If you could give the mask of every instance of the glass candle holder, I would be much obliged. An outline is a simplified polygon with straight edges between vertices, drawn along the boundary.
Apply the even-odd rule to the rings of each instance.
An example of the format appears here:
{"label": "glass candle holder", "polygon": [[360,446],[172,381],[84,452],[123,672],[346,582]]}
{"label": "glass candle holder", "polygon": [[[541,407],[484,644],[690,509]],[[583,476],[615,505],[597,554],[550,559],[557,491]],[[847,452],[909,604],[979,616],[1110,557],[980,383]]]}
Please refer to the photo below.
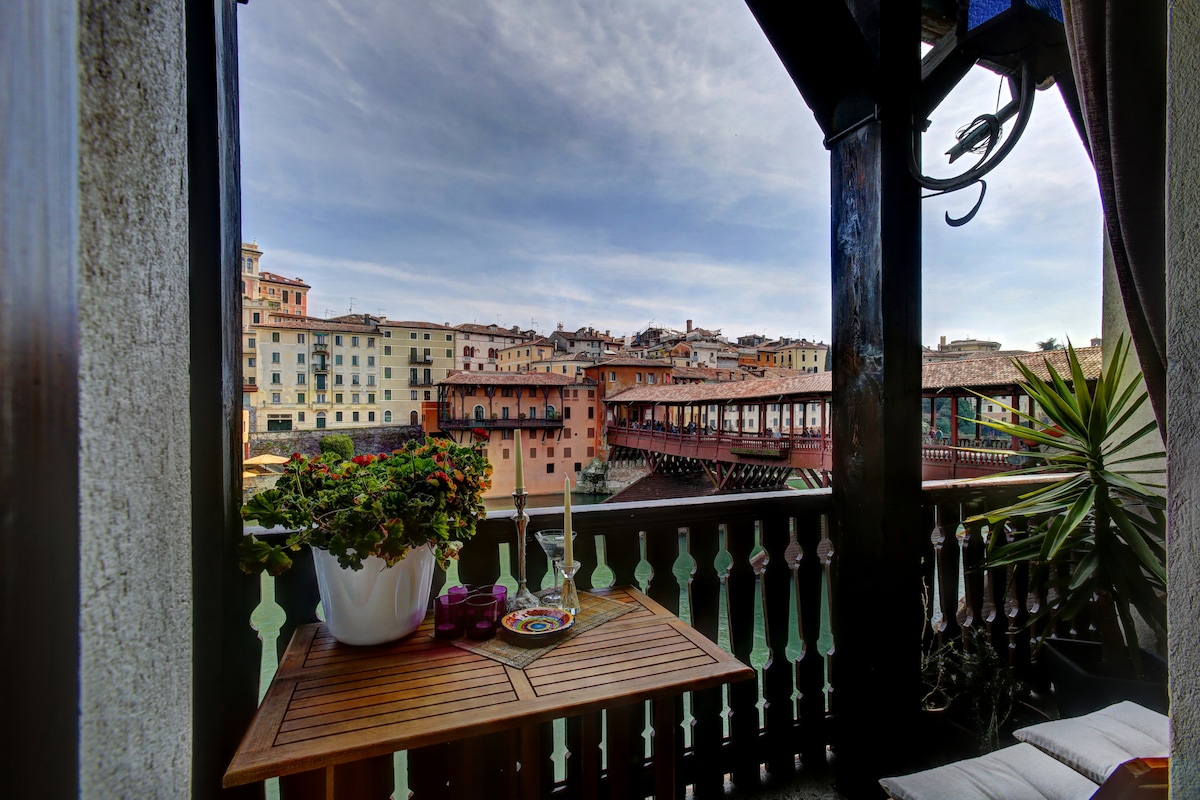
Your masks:
{"label": "glass candle holder", "polygon": [[579,615],[581,608],[580,600],[574,577],[582,565],[580,561],[574,561],[569,564],[563,562],[561,568],[563,575],[563,580],[560,593],[559,608],[574,615]]}
{"label": "glass candle holder", "polygon": [[463,626],[467,596],[459,594],[449,594],[436,597],[434,603],[435,619],[434,636],[438,639],[452,639],[463,635],[464,630]]}
{"label": "glass candle holder", "polygon": [[464,626],[467,637],[472,639],[481,640],[489,639],[494,636],[498,620],[498,609],[496,597],[491,594],[477,594],[467,598]]}
{"label": "glass candle holder", "polygon": [[507,605],[507,588],[500,584],[480,586],[474,594],[493,597],[497,605],[497,613],[502,616],[506,609]]}

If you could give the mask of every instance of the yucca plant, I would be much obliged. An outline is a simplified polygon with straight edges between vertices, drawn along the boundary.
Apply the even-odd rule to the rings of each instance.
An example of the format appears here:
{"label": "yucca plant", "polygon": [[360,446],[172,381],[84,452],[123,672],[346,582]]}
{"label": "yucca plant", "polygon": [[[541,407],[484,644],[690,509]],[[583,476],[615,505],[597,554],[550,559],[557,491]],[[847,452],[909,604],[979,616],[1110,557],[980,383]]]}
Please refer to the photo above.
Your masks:
{"label": "yucca plant", "polygon": [[1165,457],[1162,452],[1128,456],[1128,448],[1157,430],[1153,421],[1122,437],[1117,433],[1149,399],[1139,375],[1122,384],[1120,379],[1129,354],[1129,344],[1121,336],[1110,362],[1090,390],[1075,349],[1069,346],[1066,356],[1070,374],[1063,377],[1046,358],[1049,380],[1042,380],[1026,363],[1012,361],[1025,379],[1021,387],[1052,423],[1048,428],[1030,412],[1002,406],[1034,427],[988,419],[987,424],[998,431],[1042,446],[1046,452],[1030,455],[1035,465],[1006,474],[1070,473],[1068,477],[1021,496],[1016,503],[972,517],[968,522],[986,521],[991,531],[1011,519],[1028,520],[1028,534],[1012,542],[992,534],[984,569],[1022,563],[1049,565],[1054,598],[1042,613],[1052,621],[1073,619],[1091,603],[1101,640],[1103,667],[1109,674],[1142,677],[1140,649],[1132,608],[1148,621],[1166,628],[1165,501],[1158,484],[1144,484],[1132,476],[1161,473],[1153,469],[1138,469],[1144,462]]}

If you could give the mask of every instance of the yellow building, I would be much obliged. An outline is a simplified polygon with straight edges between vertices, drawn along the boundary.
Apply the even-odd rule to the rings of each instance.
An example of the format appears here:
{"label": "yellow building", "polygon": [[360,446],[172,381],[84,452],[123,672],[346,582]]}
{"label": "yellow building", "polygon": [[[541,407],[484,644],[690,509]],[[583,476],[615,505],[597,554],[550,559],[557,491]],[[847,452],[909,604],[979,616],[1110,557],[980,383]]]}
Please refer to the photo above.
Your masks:
{"label": "yellow building", "polygon": [[378,323],[382,343],[381,358],[381,424],[425,425],[421,404],[436,402],[435,385],[441,382],[456,365],[457,333],[455,328],[435,323],[418,321],[392,321],[385,318]]}
{"label": "yellow building", "polygon": [[782,368],[814,373],[825,372],[828,350],[828,345],[820,342],[814,342],[804,339],[787,342],[775,348],[776,362],[773,366]]}
{"label": "yellow building", "polygon": [[555,355],[555,346],[548,338],[540,337],[539,338],[500,349],[498,353],[498,361],[499,371],[512,372],[519,372],[528,371],[532,363],[548,360]]}
{"label": "yellow building", "polygon": [[285,319],[252,325],[248,337],[254,340],[253,355],[247,357],[257,374],[245,377],[258,383],[250,400],[256,411],[253,416],[255,432],[268,431],[365,427],[381,424],[380,334],[372,317],[359,322]]}

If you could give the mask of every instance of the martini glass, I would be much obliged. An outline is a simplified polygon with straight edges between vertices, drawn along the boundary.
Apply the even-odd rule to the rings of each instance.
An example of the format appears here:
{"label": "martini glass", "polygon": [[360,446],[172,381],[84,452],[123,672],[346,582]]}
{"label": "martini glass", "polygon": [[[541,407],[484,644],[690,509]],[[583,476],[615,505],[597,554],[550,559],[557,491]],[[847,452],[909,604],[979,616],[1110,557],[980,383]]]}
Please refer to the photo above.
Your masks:
{"label": "martini glass", "polygon": [[[538,593],[542,601],[549,605],[557,605],[561,597],[561,585],[560,572],[564,556],[565,540],[565,534],[563,529],[548,529],[541,531],[535,532],[534,536],[553,565],[554,581],[550,588]],[[573,542],[577,535],[573,530],[572,535]]]}

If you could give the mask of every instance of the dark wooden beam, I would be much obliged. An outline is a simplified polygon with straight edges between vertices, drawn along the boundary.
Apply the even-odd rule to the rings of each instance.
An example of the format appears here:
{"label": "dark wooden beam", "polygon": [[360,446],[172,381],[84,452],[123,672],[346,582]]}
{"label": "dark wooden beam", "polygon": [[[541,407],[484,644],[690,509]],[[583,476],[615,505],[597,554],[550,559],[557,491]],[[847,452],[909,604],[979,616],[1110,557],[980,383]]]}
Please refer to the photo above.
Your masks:
{"label": "dark wooden beam", "polygon": [[78,248],[78,49],[75,0],[8,0],[0,5],[0,69],[6,87],[0,94],[0,318],[0,622],[5,641],[0,671],[6,732],[4,794],[11,797],[75,797],[79,795],[79,640],[80,554],[78,413],[80,345],[77,294]]}
{"label": "dark wooden beam", "polygon": [[240,256],[241,232],[236,0],[188,0],[186,8],[189,202],[192,496],[194,653],[193,678],[193,797],[260,797],[261,790],[252,786],[221,793],[221,778],[255,710],[262,646],[249,625],[249,614],[258,602],[258,579],[238,572],[235,548],[242,535],[240,515],[241,416],[240,369],[241,307]]}
{"label": "dark wooden beam", "polygon": [[836,724],[838,786],[848,796],[875,796],[879,776],[905,769],[921,743],[913,733],[919,720],[922,605],[920,485],[921,360],[920,355],[921,261],[920,190],[906,166],[920,90],[920,0],[858,0],[851,5],[869,44],[877,48],[880,67],[879,118],[839,139],[831,148],[833,289],[833,466],[833,504],[840,527],[835,533],[833,625],[837,656],[836,691],[838,700]]}
{"label": "dark wooden beam", "polygon": [[833,139],[874,114],[878,72],[877,62],[854,17],[843,0],[811,0],[802,4],[785,0],[746,0],[748,6],[815,117],[827,139]]}

